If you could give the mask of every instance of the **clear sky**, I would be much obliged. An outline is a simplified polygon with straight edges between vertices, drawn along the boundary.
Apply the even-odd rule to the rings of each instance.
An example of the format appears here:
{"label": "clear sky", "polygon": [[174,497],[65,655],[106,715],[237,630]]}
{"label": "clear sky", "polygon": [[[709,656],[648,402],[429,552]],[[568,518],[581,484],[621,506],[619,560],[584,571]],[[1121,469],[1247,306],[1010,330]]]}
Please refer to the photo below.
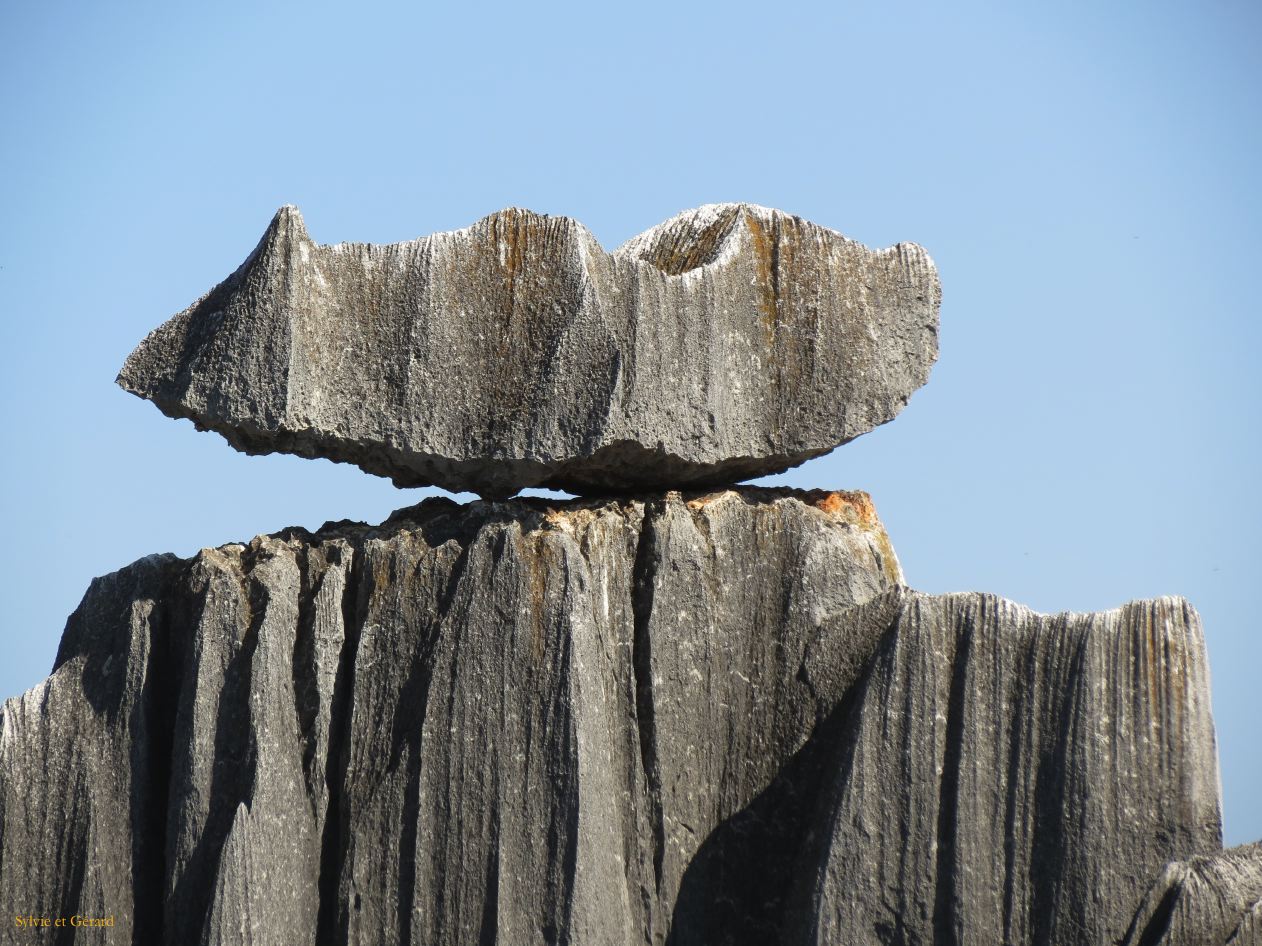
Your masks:
{"label": "clear sky", "polygon": [[1000,593],[1045,611],[1103,609],[1140,597],[1182,593],[1201,610],[1211,659],[1229,843],[1262,838],[1259,435],[1259,182],[1262,8],[1251,2],[697,4],[326,4],[18,3],[0,5],[0,390],[6,444],[0,454],[5,540],[0,546],[0,697],[18,694],[48,673],[62,627],[92,578],[154,551],[179,552],[341,517],[376,521],[419,498],[352,468],[288,457],[249,458],[113,387],[123,358],[146,333],[232,271],[251,250],[278,205],[297,203],[315,240],[390,242],[462,226],[509,204],[579,218],[609,248],[681,210],[714,201],[751,201],[796,213],[874,246],[915,240],[935,256],[944,286],[940,358],[929,383],[896,421],[779,479],[794,485],[869,490],[915,587],[930,592],[975,589]]}

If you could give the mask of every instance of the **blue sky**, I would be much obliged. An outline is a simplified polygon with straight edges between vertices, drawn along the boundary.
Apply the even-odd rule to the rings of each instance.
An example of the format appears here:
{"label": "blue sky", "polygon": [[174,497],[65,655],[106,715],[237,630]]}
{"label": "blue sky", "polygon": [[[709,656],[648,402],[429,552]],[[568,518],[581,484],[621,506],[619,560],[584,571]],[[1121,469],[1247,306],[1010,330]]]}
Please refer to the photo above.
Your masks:
{"label": "blue sky", "polygon": [[913,585],[925,591],[993,590],[1044,611],[1110,608],[1133,598],[1182,593],[1201,610],[1209,643],[1229,842],[1262,838],[1258,605],[1260,501],[1258,268],[1261,8],[1249,2],[986,4],[504,5],[138,4],[5,4],[0,11],[0,384],[7,444],[0,457],[7,539],[0,548],[0,696],[16,695],[48,673],[62,626],[92,578],[155,551],[179,552],[341,517],[375,521],[418,498],[351,468],[285,457],[248,458],[112,386],[123,358],[146,333],[238,266],[281,203],[299,204],[316,241],[395,241],[462,226],[508,204],[577,217],[609,248],[680,210],[711,201],[746,200],[796,213],[874,246],[916,240],[935,256],[944,286],[941,357],[929,383],[896,421],[776,481],[871,491]]}

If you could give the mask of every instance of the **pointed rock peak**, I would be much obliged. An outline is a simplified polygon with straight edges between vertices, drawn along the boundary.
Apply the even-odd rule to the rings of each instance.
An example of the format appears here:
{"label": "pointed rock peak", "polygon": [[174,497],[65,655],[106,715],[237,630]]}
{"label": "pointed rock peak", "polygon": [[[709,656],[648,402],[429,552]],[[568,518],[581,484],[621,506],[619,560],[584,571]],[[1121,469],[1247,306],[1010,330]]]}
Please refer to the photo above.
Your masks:
{"label": "pointed rock peak", "polygon": [[283,233],[292,237],[309,238],[301,212],[297,207],[291,204],[286,204],[277,210],[269,227],[269,232]]}
{"label": "pointed rock peak", "polygon": [[[190,395],[188,386],[202,390],[192,368],[211,352],[223,349],[216,357],[227,359],[217,383],[233,377],[232,384],[258,390],[263,381],[256,376],[247,383],[239,377],[240,365],[233,364],[236,355],[226,354],[257,345],[273,350],[275,332],[253,307],[238,304],[234,307],[238,317],[231,332],[224,332],[224,313],[235,303],[241,303],[262,287],[273,285],[278,276],[296,265],[300,267],[309,264],[311,242],[298,207],[286,204],[276,212],[257,245],[239,268],[188,307],[151,332],[127,358],[115,382],[129,393],[154,400],[169,416],[199,418],[197,411],[180,399],[197,400],[200,395]],[[279,364],[270,366],[273,376],[281,369]],[[234,332],[242,338],[228,338]],[[253,291],[242,288],[251,283]]]}
{"label": "pointed rock peak", "polygon": [[246,267],[257,260],[268,258],[283,253],[291,247],[304,245],[309,246],[314,245],[307,231],[301,214],[297,207],[292,205],[284,205],[276,212],[254,252],[246,262]]}

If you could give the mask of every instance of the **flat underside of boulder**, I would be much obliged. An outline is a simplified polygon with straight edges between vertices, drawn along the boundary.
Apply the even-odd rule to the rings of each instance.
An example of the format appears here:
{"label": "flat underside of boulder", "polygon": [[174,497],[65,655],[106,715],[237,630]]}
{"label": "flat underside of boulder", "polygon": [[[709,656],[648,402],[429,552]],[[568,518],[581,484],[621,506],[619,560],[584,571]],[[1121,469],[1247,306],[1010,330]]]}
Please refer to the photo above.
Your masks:
{"label": "flat underside of boulder", "polygon": [[212,291],[149,335],[128,358],[117,381],[173,417],[190,419],[248,453],[284,452],[354,464],[403,486],[433,485],[502,499],[525,487],[549,487],[584,494],[723,485],[784,470],[828,451],[892,419],[926,380],[937,353],[939,281],[926,251],[909,242],[877,251],[795,216],[746,204],[722,204],[683,213],[607,254],[581,223],[510,208],[466,228],[397,245],[314,244],[296,208],[282,208],[245,264]]}

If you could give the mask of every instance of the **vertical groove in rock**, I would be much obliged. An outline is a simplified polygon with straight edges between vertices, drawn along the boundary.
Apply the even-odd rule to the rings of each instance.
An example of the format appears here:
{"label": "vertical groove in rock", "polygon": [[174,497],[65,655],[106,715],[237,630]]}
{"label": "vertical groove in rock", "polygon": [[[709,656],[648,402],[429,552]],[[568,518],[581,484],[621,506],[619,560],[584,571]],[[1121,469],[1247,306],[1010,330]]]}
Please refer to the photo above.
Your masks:
{"label": "vertical groove in rock", "polygon": [[499,940],[498,934],[499,926],[499,888],[500,884],[499,831],[498,820],[493,817],[490,849],[492,853],[488,863],[485,885],[486,894],[480,919],[478,940],[479,946],[496,946]]}
{"label": "vertical groove in rock", "polygon": [[969,683],[969,654],[974,632],[966,616],[962,624],[955,654],[946,711],[945,736],[938,815],[937,838],[936,886],[933,919],[934,942],[940,946],[959,946],[955,860],[956,854],[956,840],[961,828],[958,821],[960,781],[966,719],[966,689]]}
{"label": "vertical groove in rock", "polygon": [[[176,625],[175,611],[182,596],[173,580],[165,584],[163,600],[157,604],[161,632],[152,639],[144,678],[155,682],[144,691],[143,714],[148,719],[149,740],[136,739],[132,742],[129,763],[133,773],[143,773],[148,789],[135,797],[142,815],[136,819],[132,840],[134,889],[136,904],[162,903],[166,870],[166,813],[170,807],[170,785],[175,712],[181,682],[178,670],[182,662],[178,655],[183,642],[173,640],[172,628]],[[134,946],[160,942],[163,925],[163,912],[141,907],[136,910],[132,939]],[[133,731],[141,724],[137,718]]]}
{"label": "vertical groove in rock", "polygon": [[1027,915],[1029,926],[1026,935],[1038,946],[1055,943],[1061,903],[1073,896],[1061,880],[1065,873],[1067,850],[1077,838],[1068,837],[1064,828],[1070,815],[1067,804],[1071,740],[1074,730],[1080,690],[1084,680],[1084,642],[1077,635],[1071,634],[1064,617],[1057,615],[1047,627],[1048,644],[1045,649],[1045,675],[1036,690],[1043,697],[1037,718],[1030,721],[1034,734],[1033,757],[1022,760],[1023,765],[1034,765],[1035,775],[1032,808],[1037,812],[1046,813],[1042,818],[1032,817],[1028,808],[1022,811],[1021,820],[1032,828],[1033,836],[1029,856],[1032,865],[1031,894]]}
{"label": "vertical groove in rock", "polygon": [[661,778],[658,764],[653,699],[652,660],[652,645],[649,629],[653,606],[654,584],[657,564],[654,552],[654,521],[657,514],[651,505],[646,505],[633,565],[631,600],[633,613],[632,662],[635,685],[635,722],[639,741],[641,766],[646,782],[646,801],[652,834],[651,846],[655,894],[660,893],[665,843],[661,796]]}
{"label": "vertical groove in rock", "polygon": [[1175,907],[1182,891],[1180,885],[1172,885],[1163,895],[1140,933],[1136,946],[1158,946],[1167,935]]}
{"label": "vertical groove in rock", "polygon": [[320,842],[320,856],[317,883],[319,902],[316,926],[316,946],[332,946],[345,941],[347,919],[339,909],[342,903],[339,893],[340,871],[345,849],[342,794],[348,755],[349,726],[353,701],[353,679],[360,627],[356,605],[362,582],[361,557],[348,545],[344,545],[340,562],[345,578],[335,607],[345,633],[337,659],[329,710],[327,753],[323,761],[323,778],[328,791]]}

